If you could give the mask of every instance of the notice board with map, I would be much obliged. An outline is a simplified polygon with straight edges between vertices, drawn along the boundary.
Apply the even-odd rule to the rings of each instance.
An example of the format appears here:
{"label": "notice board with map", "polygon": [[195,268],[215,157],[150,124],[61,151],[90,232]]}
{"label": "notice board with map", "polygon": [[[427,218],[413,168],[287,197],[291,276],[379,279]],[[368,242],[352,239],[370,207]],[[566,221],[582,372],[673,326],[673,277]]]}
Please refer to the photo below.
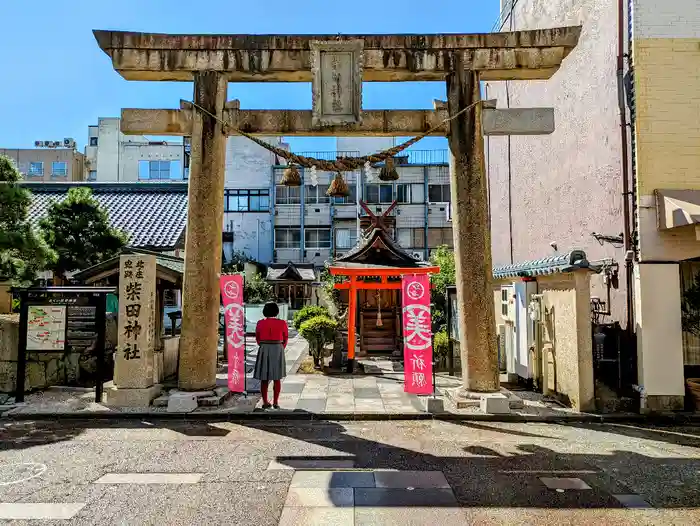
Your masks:
{"label": "notice board with map", "polygon": [[27,350],[34,351],[63,351],[65,348],[66,326],[66,306],[41,305],[28,307],[27,331]]}
{"label": "notice board with map", "polygon": [[96,402],[101,400],[104,376],[105,348],[106,298],[108,294],[114,294],[116,290],[110,287],[39,287],[15,290],[20,294],[20,335],[17,371],[17,386],[16,399],[21,402],[24,397],[24,386],[27,352],[33,361],[42,360],[35,355],[46,353],[78,354],[84,357],[96,358]]}

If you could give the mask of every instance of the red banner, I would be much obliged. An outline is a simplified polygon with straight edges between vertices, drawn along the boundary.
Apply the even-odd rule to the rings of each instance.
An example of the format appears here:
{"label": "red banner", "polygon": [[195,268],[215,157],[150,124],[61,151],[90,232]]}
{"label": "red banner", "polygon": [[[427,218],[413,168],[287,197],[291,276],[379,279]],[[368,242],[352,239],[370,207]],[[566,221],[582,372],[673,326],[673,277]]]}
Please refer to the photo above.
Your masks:
{"label": "red banner", "polygon": [[421,394],[432,394],[433,390],[432,377],[432,338],[430,300],[430,286],[428,274],[420,275],[403,275],[402,280],[402,291],[404,350],[404,391],[408,393]]}
{"label": "red banner", "polygon": [[228,360],[228,386],[230,391],[242,393],[246,390],[245,369],[245,319],[243,301],[243,277],[239,275],[221,275],[220,280],[221,293],[223,298],[227,354]]}

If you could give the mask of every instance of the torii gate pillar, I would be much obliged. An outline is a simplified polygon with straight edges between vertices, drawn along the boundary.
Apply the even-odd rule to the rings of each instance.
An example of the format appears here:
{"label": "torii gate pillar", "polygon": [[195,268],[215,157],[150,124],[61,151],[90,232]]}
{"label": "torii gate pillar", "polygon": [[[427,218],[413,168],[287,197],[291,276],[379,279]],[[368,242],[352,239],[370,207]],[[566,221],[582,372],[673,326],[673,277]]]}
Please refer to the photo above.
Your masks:
{"label": "torii gate pillar", "polygon": [[183,293],[182,328],[180,346],[178,383],[182,390],[208,390],[215,386],[216,380],[220,295],[219,282],[222,248],[223,200],[225,181],[224,173],[226,137],[221,122],[211,115],[222,119],[227,95],[227,78],[217,71],[202,71],[194,74],[194,102],[203,109],[192,113],[191,159],[190,167]]}
{"label": "torii gate pillar", "polygon": [[[460,346],[462,365],[463,388],[468,392],[483,393],[500,391],[495,328],[495,319],[492,287],[492,266],[490,228],[488,214],[487,180],[485,170],[483,137],[481,128],[482,104],[475,104],[473,111],[465,112],[450,123],[448,142],[451,153],[450,174],[457,295],[459,311],[459,330],[462,337]],[[464,68],[462,55],[456,54],[454,71],[447,77],[448,113],[454,115],[460,110],[480,100],[479,72]]]}

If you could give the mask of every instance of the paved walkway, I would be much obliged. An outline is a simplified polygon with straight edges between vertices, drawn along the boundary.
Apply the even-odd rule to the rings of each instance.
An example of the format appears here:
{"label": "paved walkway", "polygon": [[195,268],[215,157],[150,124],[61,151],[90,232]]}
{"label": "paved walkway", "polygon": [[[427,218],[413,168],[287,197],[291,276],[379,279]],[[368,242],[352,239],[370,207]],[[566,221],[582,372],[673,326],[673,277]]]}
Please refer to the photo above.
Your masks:
{"label": "paved walkway", "polygon": [[[434,395],[428,397],[408,394],[403,391],[403,373],[397,369],[397,362],[366,360],[365,369],[373,374],[363,374],[330,376],[323,374],[296,374],[298,367],[308,355],[308,344],[298,335],[291,339],[286,354],[288,375],[284,380],[279,410],[267,410],[266,413],[305,415],[381,418],[382,414],[388,418],[411,417],[428,414],[428,398],[437,401],[438,412],[460,415],[480,414],[479,408],[457,409],[445,393],[460,387],[462,379],[441,373],[436,376],[436,389]],[[53,388],[27,395],[23,405],[0,407],[0,415],[11,416],[89,413],[166,413],[167,407],[116,408],[94,403],[94,389]],[[232,394],[219,406],[197,408],[196,413],[246,414],[263,412],[258,382],[251,377],[258,347],[250,337],[247,346],[247,377],[248,395]],[[525,400],[524,407],[514,410],[515,414],[526,416],[570,416],[574,412],[543,400],[541,396],[532,396],[530,400]],[[217,375],[217,385],[226,387],[227,375],[224,364]],[[430,412],[437,412],[433,406]]]}
{"label": "paved walkway", "polygon": [[605,425],[505,424],[486,422],[293,422],[289,421],[203,422],[146,418],[115,421],[88,420],[0,421],[0,523],[14,525],[40,524],[182,526],[212,524],[267,526],[346,526],[580,525],[700,525],[700,427],[664,427]]}

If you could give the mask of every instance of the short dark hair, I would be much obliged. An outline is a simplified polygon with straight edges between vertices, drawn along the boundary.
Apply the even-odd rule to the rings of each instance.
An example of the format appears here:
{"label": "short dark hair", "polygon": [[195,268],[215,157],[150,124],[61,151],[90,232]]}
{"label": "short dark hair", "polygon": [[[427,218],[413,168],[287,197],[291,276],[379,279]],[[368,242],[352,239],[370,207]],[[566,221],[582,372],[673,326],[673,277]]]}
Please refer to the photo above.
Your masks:
{"label": "short dark hair", "polygon": [[264,305],[262,313],[264,317],[269,318],[278,316],[279,312],[279,308],[277,304],[273,302],[269,302]]}

